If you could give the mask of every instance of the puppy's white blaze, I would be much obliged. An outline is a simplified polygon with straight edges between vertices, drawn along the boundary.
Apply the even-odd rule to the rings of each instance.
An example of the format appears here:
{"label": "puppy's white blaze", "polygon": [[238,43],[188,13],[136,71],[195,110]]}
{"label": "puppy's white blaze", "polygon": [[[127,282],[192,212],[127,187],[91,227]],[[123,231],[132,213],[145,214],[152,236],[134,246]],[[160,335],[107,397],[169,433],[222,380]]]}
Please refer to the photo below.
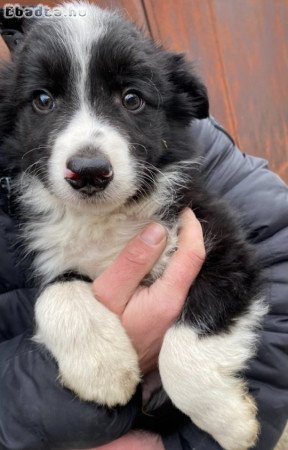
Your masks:
{"label": "puppy's white blaze", "polygon": [[248,394],[244,381],[237,376],[246,366],[248,360],[254,355],[257,336],[255,329],[267,311],[262,300],[257,300],[251,307],[246,315],[238,319],[228,333],[203,337],[199,337],[197,331],[186,325],[175,325],[166,333],[159,358],[159,368],[162,381],[165,390],[176,406],[183,412],[188,415],[195,424],[213,436],[225,450],[246,450],[254,444],[257,438],[258,428],[258,423],[256,419],[256,407],[253,400]]}
{"label": "puppy's white blaze", "polygon": [[87,147],[95,148],[95,156],[98,149],[105,155],[112,165],[114,173],[114,177],[112,181],[98,198],[97,203],[101,203],[101,198],[103,198],[102,207],[108,209],[122,204],[131,196],[136,192],[136,175],[135,162],[130,154],[128,141],[118,132],[116,128],[111,126],[105,121],[95,117],[95,116],[85,104],[79,111],[78,110],[67,126],[57,137],[54,143],[51,156],[49,162],[49,180],[51,180],[53,189],[58,196],[64,200],[73,201],[73,199],[77,202],[80,196],[68,184],[64,178],[64,171],[66,167],[67,160],[74,155]]}
{"label": "puppy's white blaze", "polygon": [[61,380],[65,386],[74,391],[81,399],[91,401],[110,406],[127,403],[133,395],[140,380],[137,354],[123,328],[118,317],[106,308],[94,298],[89,284],[79,281],[65,282],[48,286],[37,300],[35,312],[37,327],[37,333],[34,339],[38,342],[44,344],[58,361]]}
{"label": "puppy's white blaze", "polygon": [[[85,84],[87,77],[87,72],[91,55],[91,48],[105,33],[107,29],[107,25],[114,16],[113,12],[101,9],[87,2],[68,2],[55,8],[58,12],[59,8],[62,13],[60,17],[53,17],[53,25],[58,35],[58,39],[63,42],[64,46],[69,52],[72,61],[74,62],[73,67],[76,67],[77,63],[81,66],[78,74],[77,87],[77,91],[81,103],[84,103],[86,98],[85,89]],[[74,11],[75,15],[72,14]]]}

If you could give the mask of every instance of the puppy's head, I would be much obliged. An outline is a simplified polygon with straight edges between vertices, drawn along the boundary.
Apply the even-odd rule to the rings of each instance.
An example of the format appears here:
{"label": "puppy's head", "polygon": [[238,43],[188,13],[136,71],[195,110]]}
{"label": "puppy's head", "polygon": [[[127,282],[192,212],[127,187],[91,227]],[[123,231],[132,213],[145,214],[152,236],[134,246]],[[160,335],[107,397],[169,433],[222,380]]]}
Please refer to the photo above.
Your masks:
{"label": "puppy's head", "polygon": [[10,71],[2,75],[2,105],[0,115],[5,123],[9,122],[9,127],[2,138],[18,169],[39,180],[49,192],[70,205],[93,203],[99,208],[112,209],[123,205],[130,199],[145,195],[153,188],[157,171],[166,165],[190,157],[185,140],[186,129],[192,119],[208,117],[208,102],[206,90],[183,57],[165,51],[148,39],[134,26],[116,14],[85,3],[73,3],[62,6],[52,17],[39,18],[28,23],[25,39],[16,53]]}

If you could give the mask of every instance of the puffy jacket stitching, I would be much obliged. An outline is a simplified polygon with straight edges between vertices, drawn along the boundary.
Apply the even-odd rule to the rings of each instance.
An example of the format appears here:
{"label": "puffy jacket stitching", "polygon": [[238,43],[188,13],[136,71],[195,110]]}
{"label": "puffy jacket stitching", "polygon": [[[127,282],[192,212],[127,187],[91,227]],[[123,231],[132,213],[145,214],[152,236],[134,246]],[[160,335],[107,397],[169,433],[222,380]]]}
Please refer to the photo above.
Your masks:
{"label": "puffy jacket stitching", "polygon": [[230,140],[234,147],[236,145],[234,140],[228,132],[217,122],[213,116],[209,116],[209,121],[213,126],[216,129],[220,131]]}

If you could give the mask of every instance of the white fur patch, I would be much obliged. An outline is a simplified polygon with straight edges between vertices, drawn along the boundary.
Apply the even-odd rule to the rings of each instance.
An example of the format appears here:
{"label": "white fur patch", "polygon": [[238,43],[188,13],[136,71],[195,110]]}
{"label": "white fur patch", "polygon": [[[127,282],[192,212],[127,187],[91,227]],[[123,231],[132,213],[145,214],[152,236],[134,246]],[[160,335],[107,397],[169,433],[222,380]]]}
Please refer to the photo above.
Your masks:
{"label": "white fur patch", "polygon": [[228,333],[209,336],[199,337],[196,331],[186,325],[175,325],[166,333],[159,358],[159,368],[162,381],[165,390],[177,408],[189,416],[196,425],[212,435],[225,450],[248,450],[256,441],[259,427],[256,418],[256,407],[254,402],[247,392],[244,380],[238,377],[239,372],[245,368],[248,360],[254,355],[257,336],[255,329],[266,312],[266,308],[261,300],[253,303],[248,313],[237,320]]}
{"label": "white fur patch", "polygon": [[34,339],[38,342],[44,344],[56,359],[59,366],[60,378],[64,385],[72,390],[83,400],[94,401],[100,404],[111,406],[127,403],[133,395],[140,380],[140,374],[138,364],[138,357],[117,316],[106,308],[93,297],[90,284],[80,281],[59,283],[48,286],[37,300],[35,313],[37,325],[37,333]]}

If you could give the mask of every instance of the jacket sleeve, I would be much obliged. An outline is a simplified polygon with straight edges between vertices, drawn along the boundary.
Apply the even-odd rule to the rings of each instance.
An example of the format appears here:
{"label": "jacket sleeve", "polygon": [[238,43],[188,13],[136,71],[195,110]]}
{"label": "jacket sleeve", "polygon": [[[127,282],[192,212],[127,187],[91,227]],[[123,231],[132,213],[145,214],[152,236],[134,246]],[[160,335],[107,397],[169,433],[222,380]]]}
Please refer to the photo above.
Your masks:
{"label": "jacket sleeve", "polygon": [[[258,415],[261,426],[261,434],[254,450],[272,450],[280,437],[288,417],[288,267],[288,188],[277,175],[268,170],[266,161],[242,154],[227,134],[212,118],[192,125],[191,133],[204,150],[203,176],[207,177],[208,188],[224,197],[240,213],[251,240],[254,242],[258,257],[265,267],[264,276],[266,280],[266,297],[270,307],[270,311],[265,320],[260,337],[260,342],[257,355],[251,363],[246,375],[249,382],[249,387],[258,405]],[[185,421],[175,432],[162,437],[166,450],[220,450],[220,446],[209,436],[189,421]]]}
{"label": "jacket sleeve", "polygon": [[23,334],[0,344],[0,450],[46,450],[91,448],[111,441],[126,433],[131,427],[140,403],[140,393],[139,391],[125,407],[109,409],[90,403],[82,402],[69,391],[61,386],[57,379],[57,366],[45,349],[34,343],[31,339],[31,330]]}
{"label": "jacket sleeve", "polygon": [[110,409],[81,401],[74,396],[72,392],[62,387],[57,378],[58,373],[56,363],[45,349],[32,341],[35,291],[25,286],[25,274],[21,273],[15,252],[15,234],[13,219],[0,208],[0,450],[46,450],[91,448],[111,441],[126,433],[131,427],[141,402],[141,394],[139,390],[126,406]]}

